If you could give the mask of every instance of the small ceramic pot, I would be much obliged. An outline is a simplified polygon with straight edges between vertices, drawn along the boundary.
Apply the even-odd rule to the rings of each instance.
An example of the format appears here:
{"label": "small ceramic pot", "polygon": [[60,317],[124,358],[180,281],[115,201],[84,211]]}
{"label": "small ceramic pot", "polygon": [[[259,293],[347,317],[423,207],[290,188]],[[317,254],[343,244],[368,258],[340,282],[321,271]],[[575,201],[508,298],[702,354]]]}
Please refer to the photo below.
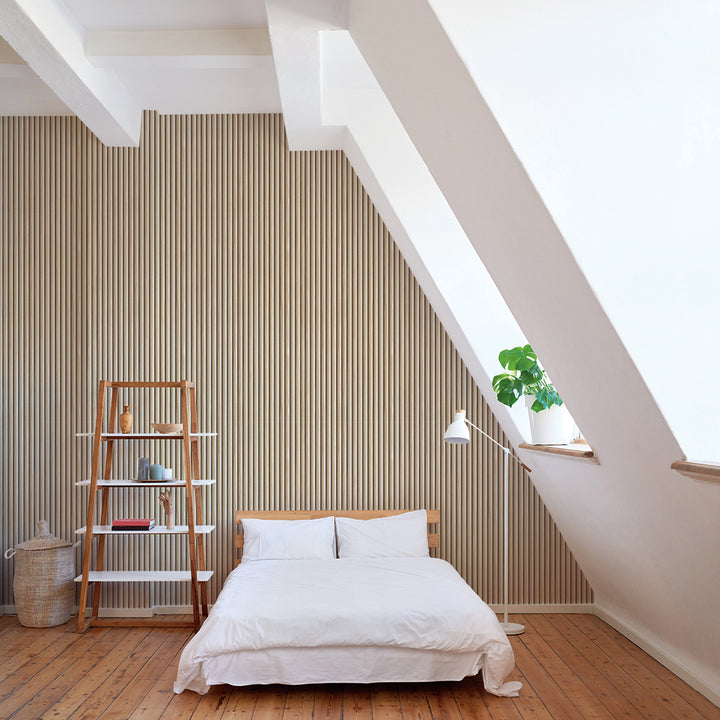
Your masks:
{"label": "small ceramic pot", "polygon": [[123,434],[127,434],[131,432],[133,423],[133,415],[130,413],[128,405],[125,405],[123,413],[119,416],[119,424],[120,430]]}

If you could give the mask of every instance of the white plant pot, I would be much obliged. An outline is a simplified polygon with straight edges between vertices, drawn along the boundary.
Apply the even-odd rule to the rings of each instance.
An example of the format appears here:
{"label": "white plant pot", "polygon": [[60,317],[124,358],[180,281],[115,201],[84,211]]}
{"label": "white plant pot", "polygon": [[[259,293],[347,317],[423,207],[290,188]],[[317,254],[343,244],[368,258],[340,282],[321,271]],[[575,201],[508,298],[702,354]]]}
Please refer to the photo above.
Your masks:
{"label": "white plant pot", "polygon": [[555,445],[563,445],[572,442],[576,433],[576,427],[572,417],[564,405],[560,406],[554,405],[547,409],[539,412],[534,412],[531,407],[535,400],[535,396],[526,396],[525,400],[529,418],[532,444]]}

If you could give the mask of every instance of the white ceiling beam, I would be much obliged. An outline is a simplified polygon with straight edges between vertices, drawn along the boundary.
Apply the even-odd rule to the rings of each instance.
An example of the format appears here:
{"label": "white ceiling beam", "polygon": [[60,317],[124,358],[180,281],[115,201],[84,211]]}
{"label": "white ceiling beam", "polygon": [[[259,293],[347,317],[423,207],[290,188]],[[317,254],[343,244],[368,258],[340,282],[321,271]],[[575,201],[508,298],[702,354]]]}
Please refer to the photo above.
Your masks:
{"label": "white ceiling beam", "polygon": [[138,146],[143,112],[125,86],[113,72],[95,67],[85,58],[83,29],[62,2],[51,0],[0,0],[0,33],[40,78],[64,103],[104,144],[112,146]]}
{"label": "white ceiling beam", "polygon": [[88,31],[85,38],[85,55],[94,66],[109,68],[246,69],[272,66],[272,48],[267,28],[245,28],[241,29],[123,31],[96,30]]}
{"label": "white ceiling beam", "polygon": [[320,32],[345,29],[347,25],[346,2],[337,0],[266,0],[268,23],[288,143],[291,150],[333,150],[342,148],[345,127],[324,124],[322,108],[323,83]]}

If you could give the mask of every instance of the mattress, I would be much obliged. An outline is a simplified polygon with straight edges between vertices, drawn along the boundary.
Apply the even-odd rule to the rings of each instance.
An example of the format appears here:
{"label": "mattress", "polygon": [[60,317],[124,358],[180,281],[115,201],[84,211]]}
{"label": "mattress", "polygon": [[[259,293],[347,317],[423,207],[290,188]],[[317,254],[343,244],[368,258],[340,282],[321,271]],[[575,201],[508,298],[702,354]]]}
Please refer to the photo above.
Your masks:
{"label": "mattress", "polygon": [[517,696],[521,683],[504,681],[514,666],[513,651],[494,613],[447,562],[433,557],[317,560],[262,560],[242,563],[229,576],[203,627],[188,643],[182,653],[174,689],[178,694],[187,688],[203,694],[214,684],[378,682],[457,680],[481,670],[486,690],[497,695]]}

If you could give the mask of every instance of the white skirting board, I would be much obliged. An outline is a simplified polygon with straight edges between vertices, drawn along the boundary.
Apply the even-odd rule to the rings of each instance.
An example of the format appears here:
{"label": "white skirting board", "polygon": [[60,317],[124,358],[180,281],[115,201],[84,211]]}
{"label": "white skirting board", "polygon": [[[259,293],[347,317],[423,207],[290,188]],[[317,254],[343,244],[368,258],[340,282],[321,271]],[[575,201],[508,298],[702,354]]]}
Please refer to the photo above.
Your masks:
{"label": "white skirting board", "polygon": [[[186,605],[182,606],[175,605],[155,606],[151,608],[100,608],[99,617],[149,617],[154,615],[179,614],[192,614],[192,605]],[[594,605],[590,604],[536,604],[532,605],[509,605],[509,613],[535,614],[554,613],[597,614]],[[0,606],[1,613],[11,615],[17,614],[16,607],[12,605]],[[500,615],[504,610],[504,606],[498,605],[490,605],[491,609]],[[74,605],[73,614],[77,614],[78,608]],[[86,614],[89,615],[91,611],[89,609]]]}
{"label": "white skirting board", "polygon": [[[192,605],[180,606],[156,606],[152,608],[100,608],[99,617],[131,617],[135,618],[150,617],[158,615],[192,614],[193,610]],[[0,614],[5,615],[17,615],[17,610],[15,605],[0,605]],[[73,606],[72,612],[72,616],[77,616],[78,610],[78,606]],[[85,611],[88,618],[91,614],[92,610],[89,608]]]}
{"label": "white skirting board", "polygon": [[656,660],[713,703],[720,708],[720,690],[712,687],[674,658],[642,635],[638,633],[603,608],[593,605],[592,613],[608,624]]}
{"label": "white skirting board", "polygon": [[[517,613],[524,614],[549,614],[558,613],[581,614],[594,614],[594,604],[582,603],[584,604],[533,604],[525,605],[521,604],[508,606],[508,610],[509,614]],[[501,615],[504,613],[504,605],[498,605],[492,604],[490,606],[493,611]]]}
{"label": "white skirting board", "polygon": [[[100,608],[99,613],[99,617],[151,617],[155,615],[185,615],[193,613],[192,605],[185,605],[181,606],[173,605],[171,606],[155,606],[151,608]],[[91,614],[91,608],[86,611],[88,618]],[[77,613],[77,608],[73,608],[76,615]],[[213,605],[208,605],[209,610]]]}

